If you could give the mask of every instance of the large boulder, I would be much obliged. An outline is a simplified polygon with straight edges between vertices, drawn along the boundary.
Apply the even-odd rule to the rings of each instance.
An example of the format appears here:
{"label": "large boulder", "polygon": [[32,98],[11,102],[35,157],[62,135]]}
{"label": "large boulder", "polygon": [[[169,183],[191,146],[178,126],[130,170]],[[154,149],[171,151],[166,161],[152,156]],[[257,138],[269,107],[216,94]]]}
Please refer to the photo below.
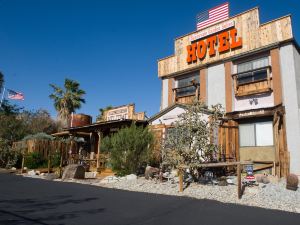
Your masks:
{"label": "large boulder", "polygon": [[294,174],[289,174],[286,179],[287,179],[286,187],[289,191],[290,190],[296,191],[298,189],[299,179],[298,181],[298,176]]}
{"label": "large boulder", "polygon": [[158,174],[160,170],[157,168],[149,166],[147,166],[145,170],[145,179],[153,178],[155,174]]}
{"label": "large boulder", "polygon": [[65,169],[62,176],[62,180],[69,179],[84,179],[85,177],[85,167],[81,165],[75,164],[69,164]]}

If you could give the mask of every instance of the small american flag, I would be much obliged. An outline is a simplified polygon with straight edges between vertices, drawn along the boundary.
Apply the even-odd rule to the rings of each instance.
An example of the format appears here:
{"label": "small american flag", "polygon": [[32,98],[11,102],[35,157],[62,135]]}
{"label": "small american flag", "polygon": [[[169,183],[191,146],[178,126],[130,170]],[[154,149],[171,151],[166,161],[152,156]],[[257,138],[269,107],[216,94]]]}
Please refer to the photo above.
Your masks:
{"label": "small american flag", "polygon": [[24,95],[22,93],[7,89],[9,90],[7,90],[8,94],[8,98],[14,100],[24,100]]}
{"label": "small american flag", "polygon": [[202,29],[211,25],[227,19],[229,18],[229,3],[227,2],[223,4],[218,6],[211,9],[198,14],[197,17],[197,30],[198,30]]}

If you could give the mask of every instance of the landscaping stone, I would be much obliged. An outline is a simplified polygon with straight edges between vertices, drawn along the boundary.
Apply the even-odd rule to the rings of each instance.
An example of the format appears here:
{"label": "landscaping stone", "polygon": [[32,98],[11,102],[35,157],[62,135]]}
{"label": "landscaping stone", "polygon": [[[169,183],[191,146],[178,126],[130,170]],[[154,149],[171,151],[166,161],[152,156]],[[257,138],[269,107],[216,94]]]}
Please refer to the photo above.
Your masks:
{"label": "landscaping stone", "polygon": [[287,177],[287,182],[286,187],[289,191],[290,190],[296,191],[298,187],[299,179],[298,181],[298,176],[294,174],[289,174]]}
{"label": "landscaping stone", "polygon": [[126,178],[128,180],[137,180],[137,176],[134,174],[129,174],[131,175],[127,175]]}
{"label": "landscaping stone", "polygon": [[43,175],[44,179],[49,180],[54,180],[59,178],[59,175],[54,173],[47,173]]}
{"label": "landscaping stone", "polygon": [[30,176],[35,176],[36,174],[37,173],[33,170],[31,170],[26,173]]}
{"label": "landscaping stone", "polygon": [[159,171],[159,169],[154,167],[148,166],[147,166],[145,170],[145,177],[146,179],[153,178],[155,173],[156,175]]}
{"label": "landscaping stone", "polygon": [[95,179],[97,175],[97,172],[85,172],[85,179]]}
{"label": "landscaping stone", "polygon": [[69,179],[84,179],[85,177],[85,168],[81,165],[73,164],[69,164],[65,169],[62,176],[62,180]]}

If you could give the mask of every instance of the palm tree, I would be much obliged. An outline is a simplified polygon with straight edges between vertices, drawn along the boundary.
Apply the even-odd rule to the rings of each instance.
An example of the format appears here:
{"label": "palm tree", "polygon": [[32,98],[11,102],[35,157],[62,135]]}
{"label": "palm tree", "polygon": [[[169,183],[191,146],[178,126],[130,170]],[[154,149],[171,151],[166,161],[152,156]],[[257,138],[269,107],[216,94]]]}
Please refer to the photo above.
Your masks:
{"label": "palm tree", "polygon": [[85,99],[82,98],[85,93],[85,91],[79,88],[80,84],[76,81],[72,80],[66,78],[65,81],[64,85],[64,89],[59,87],[54,84],[50,84],[54,91],[49,97],[54,100],[54,106],[57,112],[58,112],[58,117],[63,121],[64,125],[68,125],[68,123],[71,113],[75,112],[77,108],[78,109],[81,108],[81,103],[85,103]]}
{"label": "palm tree", "polygon": [[105,112],[113,108],[110,104],[109,106],[108,106],[104,108],[100,108],[99,110],[99,114],[96,119],[97,122],[104,121],[105,120],[104,115]]}

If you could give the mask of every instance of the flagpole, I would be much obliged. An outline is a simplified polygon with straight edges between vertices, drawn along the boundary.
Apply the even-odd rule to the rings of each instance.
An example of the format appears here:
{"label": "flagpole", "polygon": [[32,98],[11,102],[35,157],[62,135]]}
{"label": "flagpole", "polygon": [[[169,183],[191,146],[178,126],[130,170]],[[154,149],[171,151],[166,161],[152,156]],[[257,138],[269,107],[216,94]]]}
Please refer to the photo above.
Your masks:
{"label": "flagpole", "polygon": [[5,92],[5,88],[4,86],[2,95],[1,99],[0,108],[2,108],[2,105],[4,97]]}

